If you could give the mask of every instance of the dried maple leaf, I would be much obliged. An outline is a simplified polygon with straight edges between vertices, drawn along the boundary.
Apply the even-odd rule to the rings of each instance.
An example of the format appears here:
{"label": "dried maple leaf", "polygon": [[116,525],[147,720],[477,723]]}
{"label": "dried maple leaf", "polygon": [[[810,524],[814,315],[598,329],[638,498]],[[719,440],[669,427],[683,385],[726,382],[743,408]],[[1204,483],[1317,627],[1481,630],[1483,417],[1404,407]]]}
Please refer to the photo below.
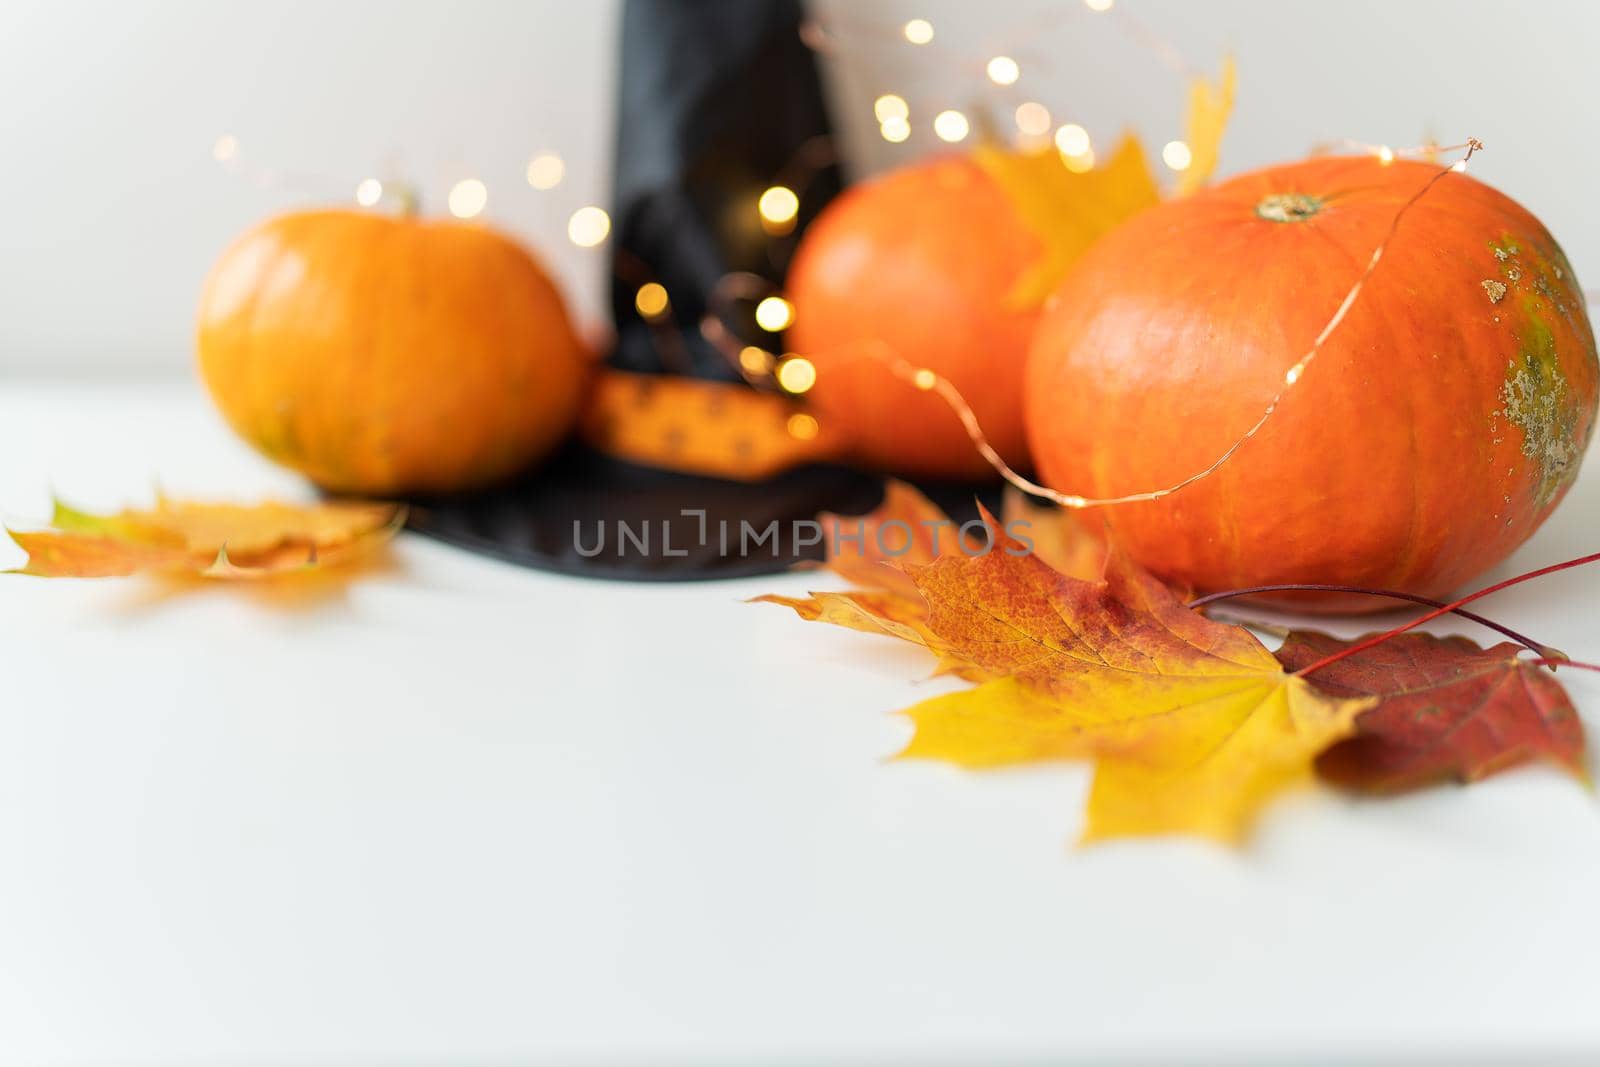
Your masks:
{"label": "dried maple leaf", "polygon": [[1095,769],[1081,842],[1128,836],[1185,833],[1234,844],[1243,838],[1258,811],[1280,791],[1308,782],[1316,754],[1353,730],[1353,720],[1369,703],[1327,697],[1303,680],[1263,666],[1259,669],[1170,680],[1143,692],[1137,683],[1100,687],[1113,668],[1087,673],[1079,693],[1045,698],[1017,679],[1004,678],[923,702],[907,710],[917,732],[900,757],[937,759],[976,769],[1061,759],[1095,759]]}
{"label": "dried maple leaf", "polygon": [[819,516],[825,540],[826,566],[841,577],[862,587],[845,592],[815,592],[802,599],[767,594],[754,600],[788,606],[808,620],[826,622],[868,632],[883,633],[924,645],[932,639],[925,626],[927,606],[901,565],[930,563],[938,556],[941,546],[954,547],[957,530],[942,510],[919,491],[905,482],[888,480],[882,503],[867,515],[856,517],[824,513]]}
{"label": "dried maple leaf", "polygon": [[[788,606],[808,620],[823,621],[868,632],[887,633],[923,644],[930,643],[925,624],[928,606],[905,568],[930,564],[944,552],[959,551],[960,528],[935,504],[910,484],[891,479],[886,482],[884,498],[877,508],[863,516],[820,515],[825,540],[826,568],[858,587],[845,592],[814,592],[801,599],[768,594],[754,600]],[[1035,504],[1013,491],[1004,500],[1002,527],[1027,537],[1035,555],[1059,572],[1086,579],[1098,577],[1104,568],[1106,544],[1061,508]]]}
{"label": "dried maple leaf", "polygon": [[154,508],[94,516],[56,501],[50,530],[34,532],[5,531],[29,556],[27,563],[16,572],[45,577],[112,577],[144,572],[199,575],[216,578],[256,578],[348,562],[386,541],[404,524],[404,508],[386,504],[328,503],[302,506],[273,502],[244,505],[176,501],[162,497]]}
{"label": "dried maple leaf", "polygon": [[[1043,255],[1022,274],[1006,298],[1012,309],[1037,307],[1048,297],[1095,240],[1141,210],[1160,201],[1160,191],[1138,137],[1124,133],[1107,161],[1087,168],[1072,168],[1057,149],[1014,150],[991,144],[978,147],[973,158],[1006,191],[1024,222],[1043,244]],[[1185,138],[1190,155],[1188,164],[1179,174],[1177,190],[1181,196],[1201,187],[1216,170],[1221,144],[1233,106],[1236,72],[1233,59],[1227,58],[1216,81],[1199,76],[1190,79]]]}
{"label": "dried maple leaf", "polygon": [[914,486],[892,479],[885,483],[884,496],[878,507],[864,516],[854,517],[825,513],[820,517],[825,539],[827,567],[839,576],[870,588],[882,588],[907,597],[917,596],[915,586],[902,568],[907,565],[926,565],[939,557],[941,550],[953,548],[959,531],[945,513]]}
{"label": "dried maple leaf", "polygon": [[1226,841],[1238,841],[1261,806],[1278,791],[1309,779],[1313,760],[1329,744],[1349,734],[1371,700],[1330,697],[1285,670],[1248,630],[1202,617],[1156,578],[1112,552],[1102,582],[1089,582],[1059,574],[1034,557],[1009,553],[1003,540],[994,552],[975,558],[946,557],[911,574],[929,605],[928,625],[945,658],[967,665],[966,677],[985,675],[993,679],[971,689],[939,697],[908,709],[917,731],[903,756],[941,759],[973,767],[1066,758],[1093,758],[1097,762],[1082,839],[1161,833],[1191,833]]}
{"label": "dried maple leaf", "polygon": [[[1027,545],[985,512],[991,540],[988,552],[963,551],[955,539],[910,544],[902,554],[874,552],[875,537],[831,540],[830,567],[864,587],[802,599],[767,597],[813,619],[899,636],[932,649],[944,669],[978,684],[907,709],[916,731],[901,757],[933,758],[975,768],[1079,757],[1095,763],[1083,839],[1180,832],[1235,842],[1261,807],[1282,789],[1310,778],[1313,767],[1337,781],[1367,789],[1395,789],[1453,774],[1472,779],[1524,760],[1544,758],[1582,776],[1583,733],[1570,702],[1554,678],[1508,643],[1485,650],[1465,639],[1390,632],[1370,649],[1315,633],[1294,633],[1275,656],[1242,627],[1206,617],[1188,606],[1186,597],[1092,537],[1064,516],[1011,500],[1006,521],[1031,523]],[[910,487],[895,486],[862,528],[881,531],[898,521],[928,525],[944,516]],[[1593,556],[1528,573],[1476,594],[1589,561]],[[1297,673],[1342,650],[1347,654],[1304,677]]]}
{"label": "dried maple leaf", "polygon": [[973,157],[1010,197],[1028,228],[1039,238],[1044,250],[1038,261],[1023,272],[1009,294],[1006,303],[1015,310],[1036,307],[1044,301],[1093,242],[1126,219],[1159,201],[1159,191],[1138,138],[1126,133],[1106,163],[1080,173],[1068,168],[1057,150],[1020,151],[991,146],[978,147]]}
{"label": "dried maple leaf", "polygon": [[1043,504],[1008,485],[1002,503],[1002,526],[1009,531],[1023,530],[1032,545],[1033,554],[1059,573],[1087,580],[1096,580],[1105,572],[1107,545],[1103,527],[1094,533],[1077,514],[1054,504]]}
{"label": "dried maple leaf", "polygon": [[[1519,658],[1519,646],[1507,642],[1485,649],[1465,638],[1406,633],[1323,667],[1308,677],[1331,695],[1376,697],[1379,702],[1357,720],[1357,735],[1330,748],[1316,763],[1322,777],[1346,787],[1389,793],[1447,779],[1475,780],[1511,766],[1535,760],[1546,760],[1584,779],[1584,731],[1570,699],[1552,672]],[[1355,644],[1317,632],[1293,631],[1275,655],[1286,667],[1296,671]]]}
{"label": "dried maple leaf", "polygon": [[943,669],[982,684],[908,709],[917,732],[902,755],[980,767],[1050,759],[1087,758],[1097,761],[1084,839],[1179,831],[1236,841],[1260,806],[1278,790],[1310,777],[1312,759],[1329,744],[1351,733],[1355,717],[1373,702],[1326,696],[1303,680],[1290,675],[1246,629],[1206,619],[1146,571],[1113,553],[1105,558],[1103,579],[1092,581],[1059,573],[986,515],[993,541],[986,554],[967,554],[952,541],[931,561],[900,564],[914,591],[860,590],[801,599],[761,598],[792,606],[806,618],[894,634],[925,645],[939,655]]}
{"label": "dried maple leaf", "polygon": [[1237,72],[1233,57],[1226,57],[1218,80],[1214,83],[1203,77],[1195,77],[1190,81],[1188,107],[1186,119],[1186,141],[1190,151],[1190,165],[1179,173],[1178,190],[1180,195],[1192,192],[1202,186],[1214,172],[1218,162],[1221,142],[1233,107]]}
{"label": "dried maple leaf", "polygon": [[[964,538],[957,524],[914,486],[890,478],[881,504],[865,516],[842,516],[826,512],[819,517],[825,537],[826,568],[858,587],[844,592],[813,592],[803,599],[766,594],[753,600],[789,606],[804,618],[873,633],[885,633],[939,650],[939,643],[926,628],[927,604],[906,569],[931,563],[943,553],[975,549],[976,536]],[[1006,494],[1001,527],[1027,537],[1035,555],[1059,572],[1082,578],[1098,578],[1105,564],[1105,543],[1059,507],[1036,505],[1017,493]],[[966,665],[949,663],[963,673],[970,673]]]}

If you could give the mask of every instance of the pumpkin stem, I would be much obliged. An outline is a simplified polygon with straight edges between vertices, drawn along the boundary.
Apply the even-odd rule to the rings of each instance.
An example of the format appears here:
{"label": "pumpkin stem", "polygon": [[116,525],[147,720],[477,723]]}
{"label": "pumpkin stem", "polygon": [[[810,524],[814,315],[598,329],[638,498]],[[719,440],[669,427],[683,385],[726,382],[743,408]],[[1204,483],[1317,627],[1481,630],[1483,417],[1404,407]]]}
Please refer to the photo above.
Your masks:
{"label": "pumpkin stem", "polygon": [[392,194],[403,218],[414,218],[420,214],[421,207],[420,198],[416,188],[408,182],[385,182],[384,187],[385,192]]}
{"label": "pumpkin stem", "polygon": [[1292,193],[1267,195],[1258,203],[1255,210],[1259,217],[1279,223],[1303,221],[1312,217],[1319,212],[1323,204],[1323,199],[1308,194]]}

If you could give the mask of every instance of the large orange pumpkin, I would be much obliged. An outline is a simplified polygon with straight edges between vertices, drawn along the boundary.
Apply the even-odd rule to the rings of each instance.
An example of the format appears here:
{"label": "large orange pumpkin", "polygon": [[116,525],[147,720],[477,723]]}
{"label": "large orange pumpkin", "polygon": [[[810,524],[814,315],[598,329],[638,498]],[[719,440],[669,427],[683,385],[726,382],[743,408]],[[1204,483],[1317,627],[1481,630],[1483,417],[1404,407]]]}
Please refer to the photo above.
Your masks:
{"label": "large orange pumpkin", "polygon": [[341,211],[287,214],[252,229],[223,254],[206,283],[199,314],[198,352],[202,375],[228,423],[260,451],[333,491],[381,495],[469,489],[502,479],[545,454],[570,431],[579,411],[587,365],[558,291],[544,271],[519,245],[483,226]]}
{"label": "large orange pumpkin", "polygon": [[935,394],[915,392],[886,368],[882,357],[898,357],[946,376],[963,392],[995,447],[1011,461],[1026,457],[1021,405],[1022,372],[1038,308],[1013,306],[1008,298],[1022,273],[1045,252],[999,184],[968,156],[951,156],[909,166],[852,187],[834,202],[808,228],[792,262],[786,287],[797,314],[787,337],[792,347],[816,364],[817,380],[809,396],[821,419],[843,424],[859,463],[899,473],[935,477],[981,477],[993,475],[948,407]]}
{"label": "large orange pumpkin", "polygon": [[[1440,596],[1468,582],[1503,559],[1536,530],[1570,487],[1595,424],[1598,362],[1582,291],[1563,253],[1543,225],[1511,199],[1464,174],[1448,174],[1407,212],[1365,288],[1273,416],[1215,473],[1162,500],[1096,509],[1117,543],[1157,572],[1207,590],[1292,582],[1356,584]],[[1207,467],[1254,424],[1334,313],[1406,202],[1439,172],[1434,166],[1364,157],[1320,159],[1257,171],[1141,214],[1090,250],[1052,298],[1036,332],[1027,371],[1027,427],[1042,479],[1062,491],[1103,498],[1168,487]],[[1323,600],[1322,608],[1374,607],[1370,600]]]}

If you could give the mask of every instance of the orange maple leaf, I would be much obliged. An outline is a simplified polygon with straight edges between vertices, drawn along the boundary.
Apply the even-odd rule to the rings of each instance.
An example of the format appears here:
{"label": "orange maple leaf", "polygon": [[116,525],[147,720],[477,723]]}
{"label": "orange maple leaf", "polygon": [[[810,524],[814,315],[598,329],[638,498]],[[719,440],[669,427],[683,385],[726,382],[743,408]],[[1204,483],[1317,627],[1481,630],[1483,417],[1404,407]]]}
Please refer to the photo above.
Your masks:
{"label": "orange maple leaf", "polygon": [[[858,587],[844,592],[813,592],[803,599],[770,594],[752,600],[788,606],[808,621],[822,621],[865,632],[887,634],[940,651],[943,643],[927,629],[928,604],[907,569],[933,563],[943,552],[974,548],[941,508],[910,484],[890,478],[880,505],[865,516],[819,515],[825,538],[825,568]],[[1098,576],[1104,565],[1106,543],[1058,507],[1037,505],[1014,493],[1005,497],[1002,526],[1025,531],[1032,542],[1034,554],[1061,572],[1085,578]],[[972,666],[952,659],[943,667],[971,676]]]}
{"label": "orange maple leaf", "polygon": [[1107,539],[1104,522],[1086,519],[1083,512],[1071,512],[1052,504],[1042,503],[1007,485],[1002,503],[1001,521],[1005,530],[1024,529],[1032,544],[1033,554],[1059,573],[1087,580],[1097,579],[1104,574],[1107,552]]}

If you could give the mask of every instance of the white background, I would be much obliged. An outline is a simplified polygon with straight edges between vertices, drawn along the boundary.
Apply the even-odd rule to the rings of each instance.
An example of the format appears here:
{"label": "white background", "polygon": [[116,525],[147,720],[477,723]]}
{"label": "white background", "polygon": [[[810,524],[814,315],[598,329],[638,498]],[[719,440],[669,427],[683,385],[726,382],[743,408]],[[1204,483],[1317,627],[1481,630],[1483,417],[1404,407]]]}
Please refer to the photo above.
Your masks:
{"label": "white background", "polygon": [[[404,536],[393,566],[325,600],[289,602],[213,586],[170,597],[144,582],[0,582],[0,1063],[481,1063],[854,1061],[1381,1060],[1593,1062],[1600,1043],[1593,947],[1600,943],[1600,800],[1557,772],[1537,768],[1380,802],[1314,790],[1272,806],[1250,846],[1235,853],[1194,841],[1125,841],[1073,852],[1089,774],[1080,766],[973,775],[934,764],[885,764],[908,730],[889,712],[949,687],[914,650],[739,601],[825,584],[816,574],[686,587],[590,582],[526,571]],[[229,436],[193,384],[110,380],[187,374],[191,309],[206,266],[233,232],[312,193],[339,199],[393,155],[439,204],[450,182],[473,173],[490,184],[490,215],[544,249],[588,314],[597,310],[604,253],[574,250],[561,236],[571,209],[605,197],[616,7],[609,3],[0,3],[0,520],[26,526],[46,518],[52,488],[85,507],[117,507],[142,487],[244,499],[306,490]],[[1600,4],[1200,3],[1121,0],[1202,67],[1231,47],[1241,61],[1240,110],[1225,151],[1230,170],[1289,156],[1335,135],[1398,143],[1475,134],[1490,144],[1477,170],[1542,213],[1592,283],[1600,276],[1590,113],[1600,82],[1592,57]],[[922,14],[969,54],[967,65],[863,31],[833,73],[849,140],[867,169],[924,151],[937,108],[995,102],[976,70],[1002,46],[1024,63],[1026,90],[1105,141],[1127,120],[1160,144],[1180,128],[1181,80],[1115,27],[1063,0],[1006,6],[950,0],[878,5],[832,1],[883,27]],[[1484,606],[1505,623],[1593,659],[1595,571],[1514,588]],[[1594,462],[1561,511],[1494,578],[1594,550],[1600,471]],[[885,89],[911,98],[919,136],[898,149],[872,139],[870,98]],[[209,150],[220,133],[238,136],[245,161],[312,179],[264,190],[220,171]],[[567,157],[569,182],[545,195],[519,184],[527,155],[546,148]],[[1595,734],[1600,675],[1563,678]],[[1003,29],[1045,9],[1069,12],[1062,27],[1008,39]],[[51,386],[26,377],[107,379]]]}
{"label": "white background", "polygon": [[[360,178],[394,168],[419,183],[436,211],[454,180],[477,175],[490,186],[489,217],[530,240],[555,267],[586,318],[601,314],[605,252],[568,245],[564,220],[579,205],[607,202],[618,7],[614,0],[129,2],[0,0],[0,375],[64,376],[186,372],[194,301],[207,266],[233,235],[268,213],[306,203],[348,199]],[[1600,81],[1591,49],[1600,25],[1600,4],[1582,2],[1211,0],[1121,0],[1121,5],[1203,70],[1232,50],[1241,65],[1238,114],[1224,151],[1229,172],[1296,156],[1316,142],[1345,136],[1398,144],[1479,136],[1490,145],[1474,172],[1525,202],[1551,226],[1585,279],[1600,279],[1600,234],[1591,209],[1600,151],[1590,120]],[[825,2],[818,9],[837,18],[846,49],[827,63],[840,123],[861,171],[912,158],[933,146],[931,116],[942,107],[1009,106],[1033,96],[1105,142],[1132,123],[1156,146],[1181,132],[1182,80],[1114,21],[1070,0]],[[877,141],[869,101],[889,89],[911,100],[917,136],[901,147]],[[220,134],[238,137],[244,166],[288,175],[271,189],[222,171],[209,152]],[[555,149],[568,161],[568,180],[550,193],[535,193],[521,178],[528,156]],[[1002,50],[1023,62],[1023,79],[1011,93],[986,86],[982,60]],[[921,50],[895,40],[893,27],[912,15],[935,22],[935,45]]]}
{"label": "white background", "polygon": [[[1081,764],[974,773],[935,763],[887,761],[909,734],[897,710],[960,684],[928,677],[932,658],[905,643],[814,623],[746,597],[842,586],[821,573],[687,585],[609,583],[527,571],[405,535],[392,568],[307,600],[213,585],[167,595],[152,583],[0,579],[0,1065],[600,1065],[1192,1063],[1600,1063],[1595,946],[1600,945],[1600,798],[1548,767],[1376,801],[1315,789],[1273,802],[1248,846],[1236,851],[1188,839],[1121,840],[1074,851],[1090,776]],[[87,507],[114,507],[156,473],[174,494],[249,498],[304,489],[233,439],[190,383],[21,386],[0,393],[0,457],[0,505],[18,522],[46,516],[51,485]],[[1481,605],[1495,619],[1575,654],[1594,655],[1597,567],[1507,589]],[[1600,464],[1592,464],[1553,520],[1486,581],[1594,550]],[[1600,674],[1561,675],[1594,738]],[[1351,636],[1373,620],[1321,622]],[[1452,621],[1434,629],[1493,637]],[[23,554],[0,544],[0,569]]]}

